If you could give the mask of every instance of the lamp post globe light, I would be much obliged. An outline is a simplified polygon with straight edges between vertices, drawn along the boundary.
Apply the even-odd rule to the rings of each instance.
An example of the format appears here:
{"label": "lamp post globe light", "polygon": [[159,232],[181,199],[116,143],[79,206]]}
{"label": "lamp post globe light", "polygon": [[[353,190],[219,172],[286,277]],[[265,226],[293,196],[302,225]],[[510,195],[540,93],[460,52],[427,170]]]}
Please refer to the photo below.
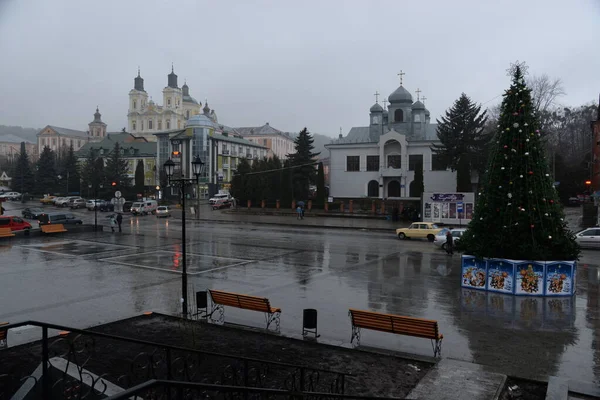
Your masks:
{"label": "lamp post globe light", "polygon": [[192,172],[195,178],[184,178],[172,179],[175,171],[175,163],[169,158],[164,164],[165,175],[167,176],[169,185],[173,184],[179,188],[180,201],[182,208],[182,276],[182,295],[181,299],[182,307],[182,314],[184,318],[187,318],[188,312],[187,279],[186,246],[186,232],[185,219],[186,215],[185,202],[186,196],[185,191],[185,187],[189,185],[194,185],[198,183],[199,178],[202,173],[205,165],[197,155],[192,162]]}

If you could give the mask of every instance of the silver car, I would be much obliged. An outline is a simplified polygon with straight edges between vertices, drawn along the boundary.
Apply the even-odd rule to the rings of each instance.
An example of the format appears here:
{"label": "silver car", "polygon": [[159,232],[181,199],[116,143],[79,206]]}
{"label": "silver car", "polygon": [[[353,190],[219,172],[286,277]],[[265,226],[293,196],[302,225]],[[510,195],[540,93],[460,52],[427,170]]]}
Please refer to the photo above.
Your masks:
{"label": "silver car", "polygon": [[449,230],[453,237],[453,241],[454,243],[458,242],[463,233],[466,231],[466,228],[456,228],[452,229],[444,228],[437,234],[435,238],[433,243],[437,246],[441,247],[444,250],[446,250],[446,235]]}
{"label": "silver car", "polygon": [[592,227],[579,232],[575,236],[576,240],[582,248],[600,249],[600,227]]}
{"label": "silver car", "polygon": [[166,217],[164,218],[172,216],[171,215],[171,211],[168,206],[158,206],[155,212],[156,217],[159,218]]}

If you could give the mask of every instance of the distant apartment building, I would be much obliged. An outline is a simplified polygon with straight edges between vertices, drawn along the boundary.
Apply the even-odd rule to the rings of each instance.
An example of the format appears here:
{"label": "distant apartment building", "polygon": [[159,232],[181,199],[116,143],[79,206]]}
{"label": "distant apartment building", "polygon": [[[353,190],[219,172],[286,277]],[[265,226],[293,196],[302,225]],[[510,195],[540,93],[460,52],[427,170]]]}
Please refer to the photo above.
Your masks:
{"label": "distant apartment building", "polygon": [[107,134],[107,125],[101,119],[98,107],[94,115],[94,120],[88,124],[88,131],[82,131],[50,125],[48,125],[37,134],[37,150],[40,154],[46,146],[55,152],[62,151],[72,146],[76,152],[89,142],[98,142],[103,140]]}
{"label": "distant apartment building", "polygon": [[294,153],[294,141],[287,132],[284,132],[270,126],[268,122],[265,125],[257,127],[239,127],[234,129],[245,139],[265,147],[268,149],[268,156],[269,158],[275,155],[281,159],[287,159],[289,154]]}

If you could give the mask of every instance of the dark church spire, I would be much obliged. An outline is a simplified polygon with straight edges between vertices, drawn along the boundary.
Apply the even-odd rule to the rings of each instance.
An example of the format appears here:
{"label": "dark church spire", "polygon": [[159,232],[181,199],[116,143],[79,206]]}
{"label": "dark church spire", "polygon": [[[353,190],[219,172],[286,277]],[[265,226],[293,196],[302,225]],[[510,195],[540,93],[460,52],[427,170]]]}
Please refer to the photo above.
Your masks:
{"label": "dark church spire", "polygon": [[136,78],[134,80],[134,89],[140,91],[144,91],[144,81],[140,74],[140,69],[138,66],[138,74]]}
{"label": "dark church spire", "polygon": [[172,70],[170,74],[168,76],[168,87],[174,88],[178,88],[177,80],[177,76],[174,72],[174,67],[172,63]]}

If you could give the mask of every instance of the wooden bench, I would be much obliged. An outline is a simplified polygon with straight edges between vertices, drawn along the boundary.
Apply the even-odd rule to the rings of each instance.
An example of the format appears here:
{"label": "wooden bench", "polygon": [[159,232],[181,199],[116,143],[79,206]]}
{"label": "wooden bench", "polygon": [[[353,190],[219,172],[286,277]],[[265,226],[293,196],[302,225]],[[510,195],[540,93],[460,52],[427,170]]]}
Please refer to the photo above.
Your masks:
{"label": "wooden bench", "polygon": [[7,332],[9,332],[5,329],[2,329],[1,327],[5,325],[8,325],[8,322],[0,322],[0,346],[0,350],[7,347]]}
{"label": "wooden bench", "polygon": [[13,237],[16,235],[12,232],[11,228],[0,228],[0,237]]}
{"label": "wooden bench", "polygon": [[48,234],[53,233],[67,232],[63,224],[48,224],[46,225],[41,225],[40,229],[41,229],[42,233]]}
{"label": "wooden bench", "polygon": [[348,310],[352,321],[352,331],[351,344],[355,338],[358,345],[360,341],[360,330],[361,328],[374,330],[384,332],[430,339],[434,353],[434,357],[439,357],[441,354],[443,335],[439,333],[437,321],[418,318],[379,313],[354,309]]}
{"label": "wooden bench", "polygon": [[265,313],[266,329],[268,330],[271,324],[275,323],[277,332],[280,328],[280,319],[281,309],[272,307],[268,299],[255,296],[234,293],[216,290],[209,290],[212,300],[212,309],[210,315],[217,311],[219,312],[219,317],[216,321],[224,322],[224,306],[228,306],[248,310],[261,312]]}

